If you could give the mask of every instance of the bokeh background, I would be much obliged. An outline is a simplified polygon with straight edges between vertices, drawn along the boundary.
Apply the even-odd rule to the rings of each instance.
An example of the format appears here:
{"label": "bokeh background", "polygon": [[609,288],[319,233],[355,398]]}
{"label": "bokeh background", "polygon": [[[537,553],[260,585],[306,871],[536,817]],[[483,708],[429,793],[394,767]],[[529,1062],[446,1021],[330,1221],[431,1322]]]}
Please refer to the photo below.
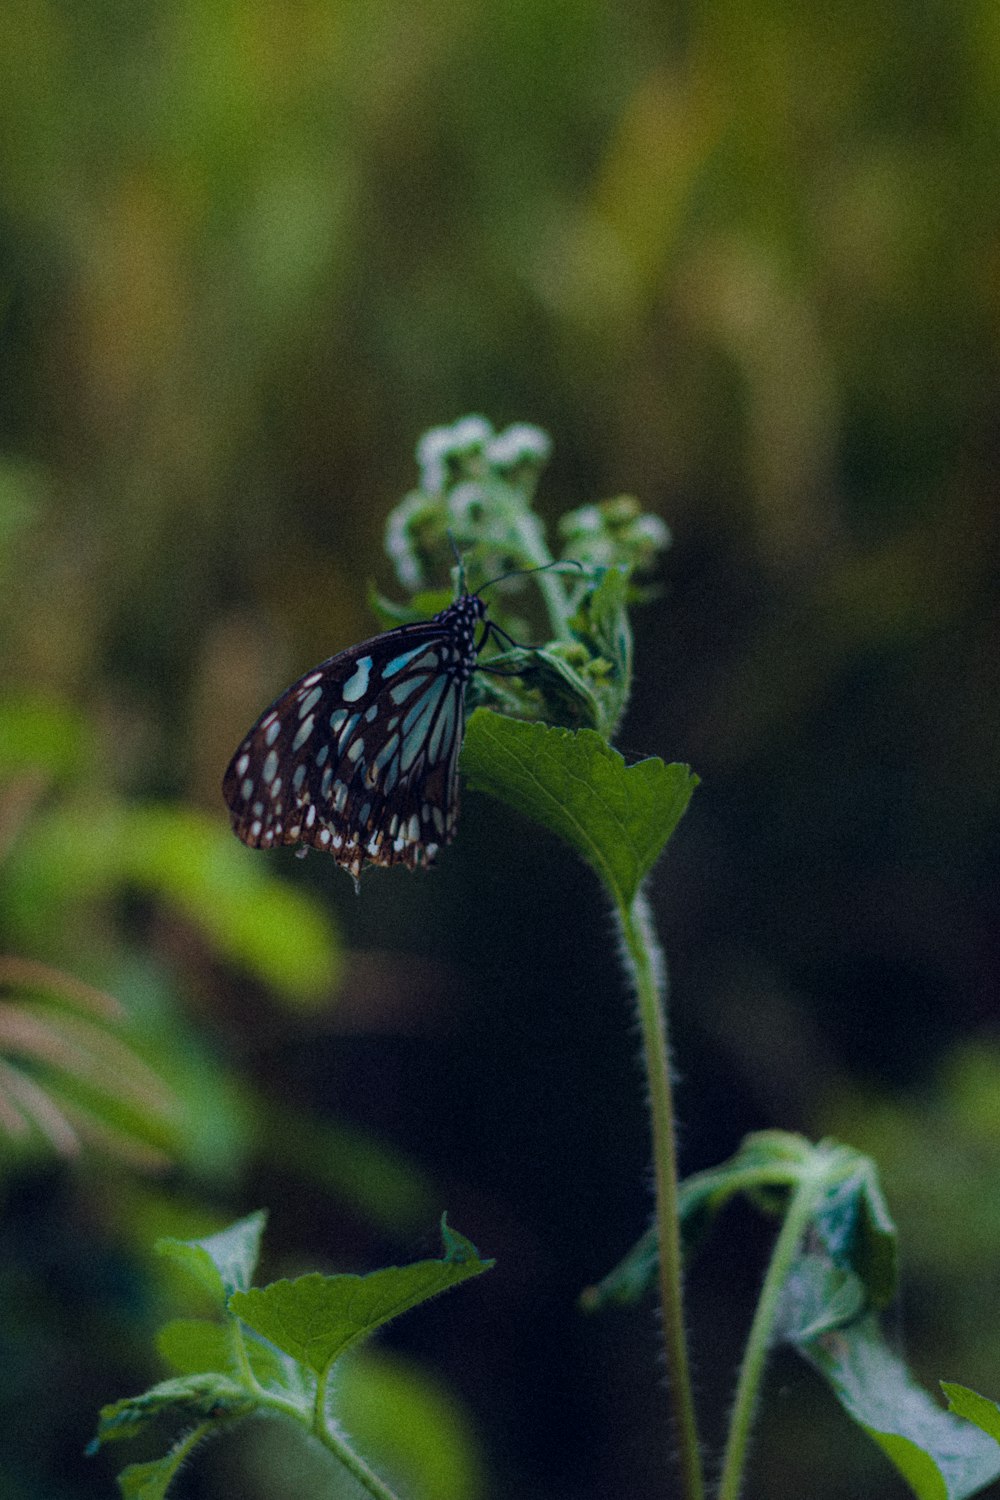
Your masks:
{"label": "bokeh background", "polygon": [[[436,1252],[439,1210],[500,1262],[489,1278],[407,1318],[383,1341],[384,1357],[454,1401],[469,1464],[464,1500],[607,1500],[670,1494],[653,1308],[584,1319],[574,1303],[646,1226],[648,1148],[632,1021],[595,881],[562,850],[495,804],[467,795],[459,838],[430,876],[374,872],[358,897],[331,861],[245,854],[230,838],[217,786],[232,747],[264,703],[303,669],[373,630],[366,581],[393,587],[380,542],[386,512],[412,484],[418,434],[470,411],[543,425],[556,443],[539,502],[544,515],[628,491],[673,528],[662,595],[637,615],[637,685],[621,748],[690,761],[704,781],[652,889],[672,968],[684,1170],[717,1162],[753,1127],[829,1132],[876,1153],[901,1231],[906,1278],[892,1334],[927,1383],[950,1377],[1000,1396],[1000,1038],[998,1034],[998,423],[1000,14],[993,0],[672,3],[544,0],[172,0],[140,9],[110,0],[8,0],[0,59],[1,949],[111,991],[128,1013],[115,1032],[167,1082],[177,1109],[151,1124],[139,1107],[71,1084],[73,1050],[32,1052],[10,1015],[53,1025],[59,999],[7,967],[0,1055],[62,1102],[85,1148],[69,1158],[36,1131],[4,1146],[0,1222],[0,1477],[9,1500],[98,1500],[127,1451],[83,1460],[97,1407],[162,1375],[151,1330],[185,1304],[150,1252],[157,1233],[200,1234],[261,1205],[271,1210],[265,1273],[365,1268]],[[776,1358],[747,1494],[825,1500],[905,1492],[804,1367]],[[716,1442],[771,1229],[734,1207],[690,1274],[691,1323],[708,1439]],[[267,1427],[235,1434],[195,1461],[177,1492],[201,1500],[298,1495],[296,1458]]]}

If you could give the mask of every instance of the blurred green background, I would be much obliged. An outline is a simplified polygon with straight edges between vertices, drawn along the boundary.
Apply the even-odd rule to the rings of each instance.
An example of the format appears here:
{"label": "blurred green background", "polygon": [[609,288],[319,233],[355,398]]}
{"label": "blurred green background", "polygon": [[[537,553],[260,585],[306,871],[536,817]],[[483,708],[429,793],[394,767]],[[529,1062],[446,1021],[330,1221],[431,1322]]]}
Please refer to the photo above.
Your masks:
{"label": "blurred green background", "polygon": [[[631,1018],[594,880],[536,830],[469,794],[459,838],[430,876],[374,872],[358,899],[331,861],[245,854],[230,836],[218,786],[228,755],[261,707],[302,669],[372,631],[365,580],[392,588],[380,541],[385,514],[413,482],[417,435],[468,411],[542,424],[556,442],[540,501],[546,514],[629,490],[674,529],[663,596],[637,616],[637,686],[621,748],[690,761],[704,780],[653,890],[672,965],[684,1170],[710,1165],[763,1125],[833,1133],[879,1155],[907,1266],[896,1335],[924,1379],[956,1378],[1000,1397],[1000,1042],[997,1029],[998,325],[1000,318],[1000,14],[993,0],[714,4],[443,0],[170,0],[146,9],[108,1],[8,0],[0,59],[0,947],[116,995],[130,1057],[86,1080],[52,980],[1,969],[0,1059],[43,1088],[84,1148],[73,1160],[6,1117],[0,1210],[0,1481],[8,1500],[92,1500],[113,1493],[112,1458],[82,1459],[97,1407],[159,1376],[151,1329],[184,1306],[149,1251],[157,1233],[200,1234],[260,1205],[271,1208],[268,1276],[309,1267],[359,1269],[436,1252],[439,1210],[500,1263],[490,1277],[400,1323],[385,1345],[458,1401],[469,1459],[463,1499],[612,1500],[669,1494],[653,1312],[584,1320],[573,1304],[646,1226],[648,1153]],[[904,1492],[804,1369],[776,1359],[747,1495],[772,1499]],[[734,1209],[690,1276],[697,1382],[717,1441],[769,1231]],[[213,1446],[186,1474],[179,1494],[269,1500],[303,1492],[292,1455],[274,1459],[267,1426]],[[159,1112],[143,1064],[166,1081]]]}

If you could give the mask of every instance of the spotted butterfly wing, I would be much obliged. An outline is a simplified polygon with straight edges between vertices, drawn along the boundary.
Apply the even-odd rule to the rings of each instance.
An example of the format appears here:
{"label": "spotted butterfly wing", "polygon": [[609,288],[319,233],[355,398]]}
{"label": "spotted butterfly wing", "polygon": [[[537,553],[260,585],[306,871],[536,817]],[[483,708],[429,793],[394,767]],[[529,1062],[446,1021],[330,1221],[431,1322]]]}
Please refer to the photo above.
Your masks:
{"label": "spotted butterfly wing", "polygon": [[486,607],[476,595],[465,594],[429,621],[401,626],[335,655],[299,679],[261,715],[233,755],[222,784],[236,836],[253,848],[295,843],[328,851],[357,879],[364,864],[426,866],[454,835],[458,811],[457,761],[463,733],[465,687],[477,663],[476,625],[485,618]]}

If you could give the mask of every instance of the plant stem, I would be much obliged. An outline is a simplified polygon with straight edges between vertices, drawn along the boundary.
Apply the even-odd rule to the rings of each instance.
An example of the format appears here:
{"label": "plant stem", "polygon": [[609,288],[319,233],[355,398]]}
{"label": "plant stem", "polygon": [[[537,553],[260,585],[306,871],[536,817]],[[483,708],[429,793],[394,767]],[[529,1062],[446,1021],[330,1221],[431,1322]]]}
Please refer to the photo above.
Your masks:
{"label": "plant stem", "polygon": [[763,1372],[781,1292],[813,1210],[817,1192],[825,1179],[821,1172],[806,1169],[800,1177],[791,1197],[781,1230],[777,1238],[761,1291],[740,1369],[725,1450],[717,1500],[737,1500],[741,1488],[750,1435]]}
{"label": "plant stem", "polygon": [[[527,567],[544,567],[553,561],[551,553],[544,541],[537,518],[531,512],[518,510],[511,516],[511,525]],[[561,578],[557,574],[541,572],[536,575],[536,581],[545,601],[554,635],[563,640],[573,639],[568,623],[573,611]]]}
{"label": "plant stem", "polygon": [[320,1377],[318,1381],[312,1428],[314,1434],[340,1461],[374,1500],[397,1500],[395,1493],[368,1465],[343,1437],[332,1428],[326,1416],[326,1399],[327,1377]]}
{"label": "plant stem", "polygon": [[668,1386],[680,1462],[683,1500],[704,1500],[704,1480],[683,1317],[682,1270],[674,1116],[666,1013],[667,983],[665,960],[654,933],[648,903],[640,891],[629,904],[618,907],[625,962],[633,982],[642,1037],[650,1107],[659,1249],[659,1282]]}
{"label": "plant stem", "polygon": [[330,1370],[318,1377],[311,1418],[300,1403],[263,1388],[256,1379],[240,1338],[239,1343],[243,1350],[242,1366],[249,1386],[256,1392],[261,1405],[279,1411],[304,1425],[344,1466],[375,1500],[399,1500],[395,1493],[368,1465],[343,1437],[332,1428],[326,1412],[327,1393]]}

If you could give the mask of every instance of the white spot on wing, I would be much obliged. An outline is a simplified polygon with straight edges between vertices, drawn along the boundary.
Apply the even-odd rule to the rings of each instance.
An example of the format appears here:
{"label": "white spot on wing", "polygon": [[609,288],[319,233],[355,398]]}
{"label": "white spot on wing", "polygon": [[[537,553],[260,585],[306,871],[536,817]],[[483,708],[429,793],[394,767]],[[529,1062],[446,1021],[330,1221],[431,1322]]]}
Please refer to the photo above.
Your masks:
{"label": "white spot on wing", "polygon": [[355,702],[362,697],[367,690],[372,666],[372,659],[369,655],[359,659],[354,672],[351,676],[343,685],[341,692],[345,702]]}
{"label": "white spot on wing", "polygon": [[299,750],[311,734],[314,724],[314,716],[310,714],[304,720],[300,726],[292,742],[292,752]]}

